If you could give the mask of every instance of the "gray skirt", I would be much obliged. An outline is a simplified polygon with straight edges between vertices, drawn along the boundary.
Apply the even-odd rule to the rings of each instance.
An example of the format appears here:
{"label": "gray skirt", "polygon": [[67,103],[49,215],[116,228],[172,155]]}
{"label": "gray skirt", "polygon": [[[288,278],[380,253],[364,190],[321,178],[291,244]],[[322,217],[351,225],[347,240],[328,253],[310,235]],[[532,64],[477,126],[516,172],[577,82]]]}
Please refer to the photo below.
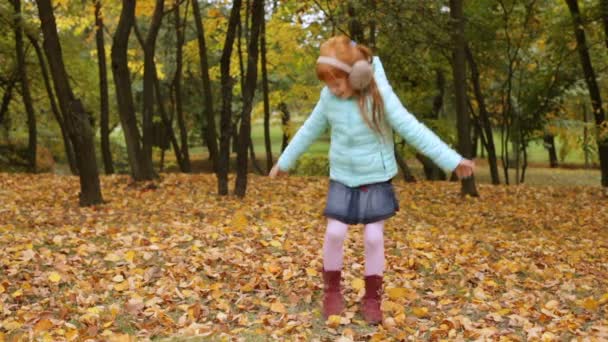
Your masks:
{"label": "gray skirt", "polygon": [[390,181],[354,187],[349,187],[337,181],[330,180],[326,206],[323,214],[328,218],[332,218],[347,224],[366,224],[384,220],[395,215],[399,208],[393,187]]}

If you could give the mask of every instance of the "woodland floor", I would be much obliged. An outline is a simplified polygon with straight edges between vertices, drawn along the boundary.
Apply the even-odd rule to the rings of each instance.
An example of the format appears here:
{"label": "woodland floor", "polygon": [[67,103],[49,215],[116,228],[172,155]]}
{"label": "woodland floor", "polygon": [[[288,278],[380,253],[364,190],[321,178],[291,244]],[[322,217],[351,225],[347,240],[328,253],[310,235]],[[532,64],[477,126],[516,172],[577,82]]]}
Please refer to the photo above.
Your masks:
{"label": "woodland floor", "polygon": [[608,197],[600,187],[503,186],[479,185],[480,198],[460,198],[458,183],[438,182],[394,183],[402,209],[386,224],[386,268],[383,309],[386,321],[374,328],[364,324],[358,311],[358,300],[362,295],[363,251],[361,226],[353,226],[345,245],[345,293],[348,310],[326,322],[320,317],[322,246],[324,227],[323,208],[328,179],[320,177],[289,177],[277,179],[250,175],[247,198],[217,197],[214,175],[163,174],[157,183],[131,184],[127,176],[102,176],[103,197],[108,203],[90,208],[77,207],[78,179],[73,176],[13,174],[0,173],[0,340],[99,340],[118,341],[145,340],[191,341],[198,340],[470,340],[483,339],[507,341],[592,339],[608,340]]}

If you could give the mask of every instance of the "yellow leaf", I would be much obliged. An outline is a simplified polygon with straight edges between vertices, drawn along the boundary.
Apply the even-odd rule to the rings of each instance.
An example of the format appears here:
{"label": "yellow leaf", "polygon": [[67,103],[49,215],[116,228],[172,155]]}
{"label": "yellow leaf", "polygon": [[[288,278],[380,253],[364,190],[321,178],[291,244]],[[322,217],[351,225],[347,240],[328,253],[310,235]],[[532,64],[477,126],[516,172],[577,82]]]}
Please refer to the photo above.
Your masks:
{"label": "yellow leaf", "polygon": [[53,323],[48,319],[42,319],[36,323],[34,327],[34,331],[35,333],[39,333],[43,331],[49,330],[53,325]]}
{"label": "yellow leaf", "polygon": [[58,283],[61,279],[61,276],[56,272],[51,272],[48,277],[49,280],[54,283]]}
{"label": "yellow leaf", "polygon": [[284,305],[280,302],[274,302],[270,307],[271,311],[279,313],[286,313],[286,309]]}
{"label": "yellow leaf", "polygon": [[129,262],[133,262],[134,258],[136,254],[136,252],[134,251],[129,251],[125,253],[124,258],[125,260]]}
{"label": "yellow leaf", "polygon": [[326,325],[332,328],[334,328],[338,327],[341,323],[341,316],[337,315],[333,315],[329,316],[326,322]]}
{"label": "yellow leaf", "polygon": [[474,292],[474,297],[479,300],[483,300],[487,299],[487,297],[483,289],[479,287],[478,287],[474,289],[473,294]]}
{"label": "yellow leaf", "polygon": [[231,226],[238,229],[242,230],[248,227],[249,223],[248,220],[243,211],[238,211],[233,217],[232,219]]}
{"label": "yellow leaf", "polygon": [[119,274],[115,276],[111,279],[115,282],[119,283],[124,281],[124,277],[120,274]]}
{"label": "yellow leaf", "polygon": [[317,270],[313,268],[307,268],[306,271],[306,273],[310,276],[316,277],[318,274]]}
{"label": "yellow leaf", "polygon": [[75,340],[78,336],[78,330],[74,330],[76,329],[72,330],[69,330],[65,335],[67,340],[70,341]]}
{"label": "yellow leaf", "polygon": [[104,259],[105,261],[116,262],[120,261],[122,259],[119,256],[113,253],[110,253],[106,255]]}
{"label": "yellow leaf", "polygon": [[582,306],[586,309],[590,311],[595,311],[598,309],[599,305],[598,301],[597,301],[591,297],[588,298],[587,298],[582,302]]}
{"label": "yellow leaf", "polygon": [[428,317],[428,308],[426,307],[414,307],[413,309],[412,307],[412,311],[417,317],[421,318]]}
{"label": "yellow leaf", "polygon": [[15,291],[10,295],[14,298],[18,297],[23,295],[23,293],[22,289],[19,289]]}
{"label": "yellow leaf", "polygon": [[365,284],[363,280],[359,278],[353,280],[351,285],[354,289],[358,291],[364,288],[365,286]]}
{"label": "yellow leaf", "polygon": [[280,242],[276,240],[272,240],[270,243],[270,245],[277,248],[281,248],[282,246],[281,242]]}
{"label": "yellow leaf", "polygon": [[[601,305],[608,303],[608,293],[605,293],[600,299],[598,303]],[[1,289],[0,292],[1,293],[2,293]]]}
{"label": "yellow leaf", "polygon": [[1,283],[0,286],[0,294],[4,293],[5,291],[5,289],[2,285]]}
{"label": "yellow leaf", "polygon": [[124,291],[128,289],[129,289],[129,283],[126,281],[124,281],[120,283],[114,285],[114,290],[119,291]]}
{"label": "yellow leaf", "polygon": [[24,325],[20,323],[15,321],[10,321],[8,322],[4,321],[3,324],[3,328],[9,331],[9,332],[20,328]]}
{"label": "yellow leaf", "polygon": [[136,341],[135,337],[127,334],[114,334],[110,336],[108,340],[110,342],[127,342]]}
{"label": "yellow leaf", "polygon": [[551,300],[544,304],[546,309],[552,310],[557,308],[559,306],[559,302],[556,300]]}
{"label": "yellow leaf", "polygon": [[409,300],[413,300],[417,298],[418,297],[417,293],[413,290],[405,288],[390,288],[386,290],[389,297],[389,298],[394,299],[393,300],[401,298],[405,298]]}

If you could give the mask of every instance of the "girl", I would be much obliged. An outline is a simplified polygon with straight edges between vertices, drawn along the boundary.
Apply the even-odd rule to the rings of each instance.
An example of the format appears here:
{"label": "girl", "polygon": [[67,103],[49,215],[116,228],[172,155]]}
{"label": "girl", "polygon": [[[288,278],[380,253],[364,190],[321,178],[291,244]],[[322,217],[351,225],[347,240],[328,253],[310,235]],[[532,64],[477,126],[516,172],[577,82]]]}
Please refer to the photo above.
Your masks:
{"label": "girl", "polygon": [[321,45],[316,67],[317,78],[326,84],[312,113],[293,138],[268,176],[274,177],[289,170],[298,158],[329,124],[331,128],[330,163],[330,183],[324,215],[328,218],[323,250],[323,275],[324,285],[323,316],[339,315],[345,306],[340,287],[343,258],[343,244],[349,224],[364,224],[365,268],[365,293],[361,305],[362,314],[367,323],[376,324],[382,321],[381,302],[382,278],[385,264],[383,234],[384,221],[395,214],[398,209],[398,204],[390,181],[397,173],[391,129],[395,130],[410,143],[445,170],[453,171],[461,178],[472,176],[475,166],[473,162],[463,158],[450,148],[403,107],[388,82],[379,58],[373,56],[368,48],[350,41],[346,36],[337,36],[330,39]]}

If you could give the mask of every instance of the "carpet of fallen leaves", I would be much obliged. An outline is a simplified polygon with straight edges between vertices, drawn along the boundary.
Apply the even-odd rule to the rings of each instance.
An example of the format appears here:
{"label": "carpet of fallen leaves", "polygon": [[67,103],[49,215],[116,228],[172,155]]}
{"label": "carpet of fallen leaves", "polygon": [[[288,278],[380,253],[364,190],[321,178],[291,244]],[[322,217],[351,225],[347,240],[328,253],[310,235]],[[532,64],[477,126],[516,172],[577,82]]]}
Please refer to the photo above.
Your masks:
{"label": "carpet of fallen leaves", "polygon": [[608,340],[608,200],[600,188],[569,188],[480,185],[481,199],[459,197],[459,184],[446,182],[409,184],[394,182],[402,209],[386,226],[387,265],[383,309],[386,320],[378,327],[366,326],[358,312],[358,301],[363,293],[363,251],[361,226],[352,226],[345,247],[345,291],[347,311],[324,322],[320,314],[323,218],[327,179],[299,177],[272,179],[251,175],[247,198],[217,197],[215,176],[163,174],[157,183],[132,184],[126,176],[101,177],[106,204],[90,208],[77,207],[78,178],[64,176],[0,174],[0,340],[86,340],[130,341],[137,339],[192,340],[201,339],[224,340],[484,340],[518,341],[533,340]]}

